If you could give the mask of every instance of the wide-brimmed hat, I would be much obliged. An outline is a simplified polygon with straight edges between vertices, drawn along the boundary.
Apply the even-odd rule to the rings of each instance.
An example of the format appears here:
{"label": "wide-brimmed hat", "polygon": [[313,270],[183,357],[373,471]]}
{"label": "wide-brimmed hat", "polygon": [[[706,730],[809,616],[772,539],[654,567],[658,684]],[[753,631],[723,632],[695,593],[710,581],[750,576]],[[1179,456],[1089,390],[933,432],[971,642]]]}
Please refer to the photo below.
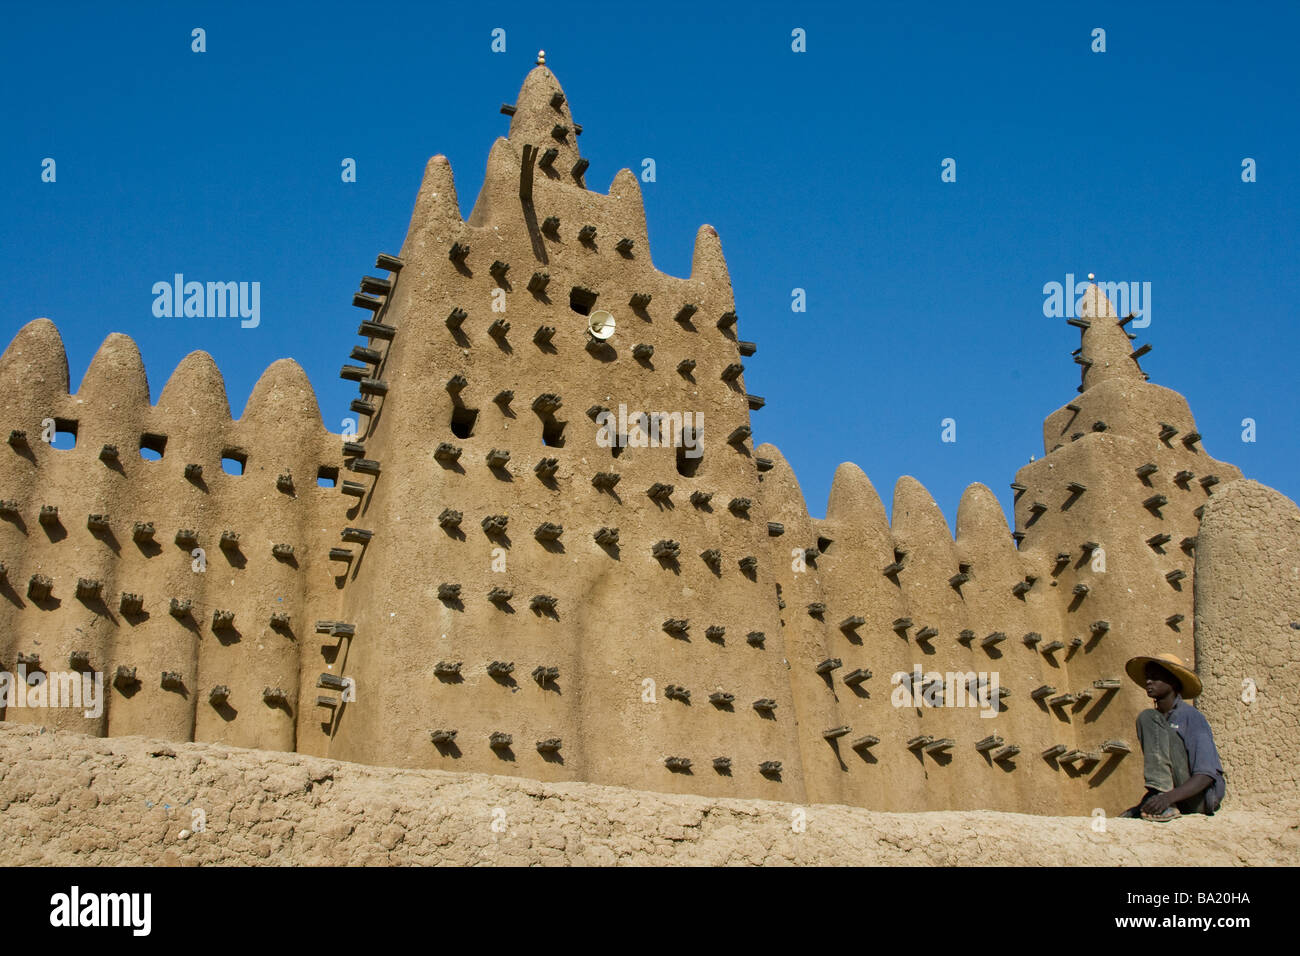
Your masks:
{"label": "wide-brimmed hat", "polygon": [[1128,676],[1139,685],[1146,687],[1145,667],[1147,663],[1154,662],[1176,676],[1182,684],[1181,696],[1185,699],[1196,698],[1202,691],[1202,683],[1196,674],[1179,658],[1171,654],[1166,653],[1153,656],[1141,656],[1130,659],[1124,666]]}

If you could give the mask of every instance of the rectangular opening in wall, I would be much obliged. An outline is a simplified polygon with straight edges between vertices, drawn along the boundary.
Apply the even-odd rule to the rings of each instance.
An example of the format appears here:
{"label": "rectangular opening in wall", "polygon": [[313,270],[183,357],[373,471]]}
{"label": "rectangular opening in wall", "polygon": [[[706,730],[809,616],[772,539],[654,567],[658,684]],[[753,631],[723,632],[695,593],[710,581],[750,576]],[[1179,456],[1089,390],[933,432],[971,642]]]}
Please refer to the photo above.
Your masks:
{"label": "rectangular opening in wall", "polygon": [[140,455],[143,460],[156,461],[163,458],[167,441],[167,436],[153,433],[143,433],[140,439]]}
{"label": "rectangular opening in wall", "polygon": [[694,477],[698,475],[700,467],[703,461],[702,448],[698,443],[693,442],[693,432],[683,436],[683,440],[676,445],[676,467],[678,474],[684,477]]}
{"label": "rectangular opening in wall", "polygon": [[61,450],[70,450],[76,447],[78,422],[74,420],[59,418],[54,418],[54,431],[50,443],[51,447]]}
{"label": "rectangular opening in wall", "polygon": [[543,442],[545,446],[552,447],[564,447],[564,429],[567,422],[559,422],[552,419],[543,422]]}
{"label": "rectangular opening in wall", "polygon": [[597,294],[586,288],[576,286],[571,289],[570,302],[571,309],[578,314],[586,316],[590,314],[596,302]]}
{"label": "rectangular opening in wall", "polygon": [[451,429],[456,438],[467,439],[472,435],[478,412],[477,409],[470,409],[458,405],[453,411],[450,424]]}
{"label": "rectangular opening in wall", "polygon": [[328,488],[333,488],[337,486],[339,471],[338,467],[323,466],[319,466],[317,476],[317,483],[319,487]]}
{"label": "rectangular opening in wall", "polygon": [[247,458],[247,454],[239,449],[226,448],[222,453],[222,469],[228,475],[241,476],[245,473]]}

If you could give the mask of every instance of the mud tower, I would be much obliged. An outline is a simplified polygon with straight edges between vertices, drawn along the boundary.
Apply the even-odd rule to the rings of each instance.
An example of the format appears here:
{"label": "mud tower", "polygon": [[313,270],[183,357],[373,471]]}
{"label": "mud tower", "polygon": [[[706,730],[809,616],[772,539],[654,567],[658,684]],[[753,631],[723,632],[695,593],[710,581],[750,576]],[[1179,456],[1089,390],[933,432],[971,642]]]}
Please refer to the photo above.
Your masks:
{"label": "mud tower", "polygon": [[[752,446],[750,417],[765,401],[746,391],[743,361],[757,351],[742,335],[718,234],[701,226],[688,279],[654,268],[637,177],[622,169],[604,194],[590,190],[569,101],[543,62],[526,77],[469,219],[463,221],[448,160],[429,161],[400,254],[381,254],[353,300],[363,316],[341,376],[357,383],[355,434],[327,434],[306,376],[288,360],[267,369],[239,421],[231,421],[220,374],[206,354],[188,356],[152,407],[139,353],[125,336],[109,336],[74,395],[58,333],[46,319],[26,325],[0,359],[0,408],[9,442],[0,466],[0,665],[103,672],[109,697],[103,714],[11,708],[2,716],[103,734],[139,734],[304,752],[366,763],[597,782],[651,790],[850,804],[890,810],[982,808],[1058,813],[1122,808],[1141,790],[1133,720],[1147,699],[1122,673],[1133,653],[1215,654],[1192,643],[1198,523],[1212,495],[1241,474],[1207,455],[1185,400],[1145,380],[1128,326],[1094,285],[1080,302],[1079,392],[1044,421],[1044,456],[1016,474],[1014,530],[988,487],[973,484],[962,496],[954,535],[926,489],[906,476],[895,485],[891,521],[869,479],[852,463],[837,470],[824,521],[810,517],[795,477],[775,446]],[[77,440],[69,451],[39,440],[50,423]],[[612,316],[612,337],[591,331]]]}
{"label": "mud tower", "polygon": [[[375,532],[350,571],[341,613],[359,635],[345,654],[358,699],[339,708],[330,754],[348,759],[721,794],[803,793],[795,718],[760,495],[760,468],[749,442],[749,409],[762,401],[745,393],[741,359],[755,348],[739,340],[729,279],[716,231],[700,228],[690,278],[667,277],[653,266],[638,180],[623,169],[605,195],[589,190],[570,106],[552,71],[540,65],[530,72],[510,113],[510,134],[493,144],[482,189],[467,222],[460,215],[451,168],[441,155],[429,162],[396,272],[368,336],[364,382],[382,379],[354,452],[373,462],[376,473],[350,517]],[[610,312],[618,331],[604,342],[589,334],[590,316]]]}
{"label": "mud tower", "polygon": [[[1240,477],[1239,471],[1206,455],[1185,400],[1175,392],[1147,383],[1130,332],[1095,285],[1080,302],[1082,344],[1075,354],[1084,374],[1076,398],[1046,418],[1043,457],[1021,469],[1014,483],[1017,525],[1011,532],[990,489],[972,484],[961,498],[954,537],[928,491],[906,476],[895,486],[891,528],[879,497],[858,467],[842,464],[834,479],[825,521],[810,520],[793,475],[773,449],[759,451],[780,463],[763,481],[766,512],[809,549],[817,571],[799,574],[778,563],[809,800],[892,808],[991,808],[1054,812],[1113,808],[1141,789],[1141,766],[1132,724],[1148,700],[1124,675],[1123,663],[1134,654],[1170,651],[1194,660],[1192,589],[1198,521],[1216,486]],[[996,680],[997,708],[961,706],[961,698]],[[917,683],[922,691],[901,697],[901,707],[898,685]],[[865,670],[878,676],[851,684]],[[890,682],[909,671],[916,680]]]}

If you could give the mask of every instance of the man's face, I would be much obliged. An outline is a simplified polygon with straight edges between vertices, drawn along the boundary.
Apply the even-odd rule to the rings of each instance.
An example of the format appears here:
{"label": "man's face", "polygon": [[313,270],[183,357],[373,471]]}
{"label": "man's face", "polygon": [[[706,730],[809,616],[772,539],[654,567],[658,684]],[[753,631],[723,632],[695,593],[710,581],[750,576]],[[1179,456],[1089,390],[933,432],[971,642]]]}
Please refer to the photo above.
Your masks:
{"label": "man's face", "polygon": [[1144,671],[1146,692],[1151,699],[1159,699],[1169,694],[1174,688],[1174,677],[1168,670],[1153,662],[1148,662],[1145,666]]}

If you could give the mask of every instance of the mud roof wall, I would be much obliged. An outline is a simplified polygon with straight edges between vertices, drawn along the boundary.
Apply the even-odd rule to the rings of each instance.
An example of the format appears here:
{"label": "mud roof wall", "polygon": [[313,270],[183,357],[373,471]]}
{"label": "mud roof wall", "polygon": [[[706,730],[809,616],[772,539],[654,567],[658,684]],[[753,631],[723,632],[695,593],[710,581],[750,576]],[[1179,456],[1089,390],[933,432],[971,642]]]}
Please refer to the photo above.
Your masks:
{"label": "mud roof wall", "polygon": [[[0,588],[0,659],[11,673],[22,662],[28,671],[65,672],[82,666],[104,674],[107,702],[101,717],[85,718],[80,710],[9,709],[4,718],[112,735],[143,734],[279,749],[295,749],[301,644],[314,609],[333,600],[335,588],[318,527],[318,515],[338,505],[337,491],[317,487],[318,469],[341,466],[338,443],[323,429],[312,388],[296,362],[278,361],[258,380],[241,420],[232,420],[221,375],[207,353],[194,352],[179,365],[153,407],[139,352],[130,338],[115,334],[104,341],[75,393],[70,394],[64,346],[53,324],[43,318],[24,327],[0,358],[0,401],[8,444],[0,458],[1,534],[5,572]],[[76,435],[74,448],[57,448],[44,439],[54,428]],[[226,474],[222,458],[242,461],[243,475]],[[284,691],[284,701],[263,699],[267,688]],[[163,453],[158,461],[142,458],[142,447]],[[218,702],[211,695],[217,686],[229,690]]]}

